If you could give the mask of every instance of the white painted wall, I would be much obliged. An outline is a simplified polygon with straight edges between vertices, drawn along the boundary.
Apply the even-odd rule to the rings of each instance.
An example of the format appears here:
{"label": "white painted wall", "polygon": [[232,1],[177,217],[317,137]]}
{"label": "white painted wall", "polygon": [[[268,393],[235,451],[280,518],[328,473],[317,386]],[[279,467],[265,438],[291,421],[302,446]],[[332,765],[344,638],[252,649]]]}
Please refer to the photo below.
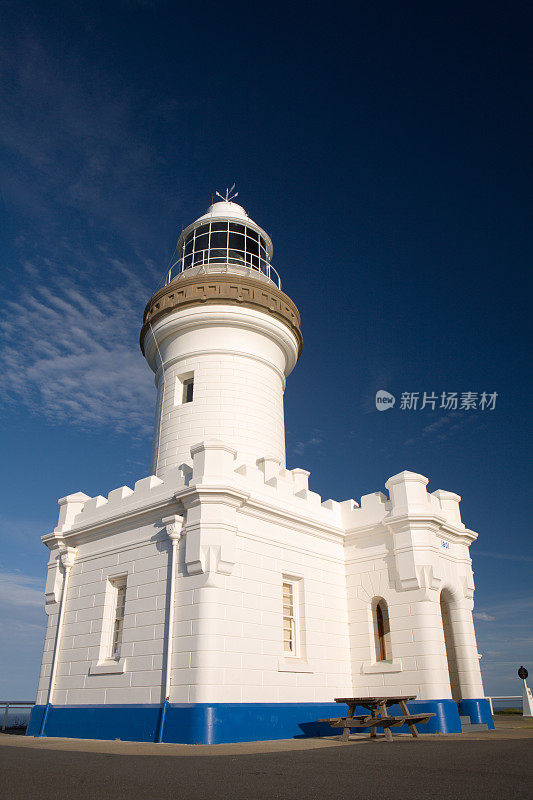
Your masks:
{"label": "white painted wall", "polygon": [[[170,546],[162,520],[178,512],[186,516],[178,551],[170,699],[174,702],[327,702],[338,696],[405,693],[428,699],[451,697],[440,607],[441,591],[448,594],[462,697],[483,697],[472,615],[473,582],[467,543],[476,536],[465,529],[455,508],[443,513],[438,496],[420,493],[421,482],[411,472],[391,500],[379,492],[362,498],[361,503],[325,501],[307,488],[308,473],[301,469],[289,471],[272,460],[239,468],[234,449],[219,442],[208,442],[193,448],[193,474],[188,486],[176,470],[163,481],[154,477],[137,482],[134,492],[125,486],[104,498],[81,500],[78,494],[62,500],[62,523],[47,540],[51,550],[47,591],[49,619],[38,698],[45,702],[63,577],[57,556],[65,542],[78,549],[69,585],[54,697],[55,704],[128,703],[160,703],[163,696],[168,607],[167,586]],[[107,579],[127,575],[126,611],[122,652],[124,671],[102,672],[102,638]],[[284,657],[282,641],[282,576],[298,579],[301,590],[301,657]],[[387,602],[390,621],[390,652],[387,664],[376,659],[372,601],[379,596]],[[411,515],[410,487],[415,487],[417,513]]]}
{"label": "white painted wall", "polygon": [[[253,463],[262,456],[272,456],[285,464],[285,439],[283,405],[285,378],[296,364],[298,347],[295,337],[287,326],[268,314],[248,308],[220,304],[177,310],[154,323],[145,340],[146,357],[156,376],[158,398],[152,457],[152,471],[162,477],[171,469],[190,462],[190,447],[203,440],[215,437],[237,449],[239,461]],[[175,384],[180,376],[194,374],[194,400],[183,405]]]}
{"label": "white painted wall", "polygon": [[[87,545],[79,547],[77,559],[70,578],[54,699],[55,704],[128,703],[161,703],[161,675],[166,613],[166,581],[170,544],[165,541],[155,542],[149,541],[157,532],[156,526],[148,525],[122,535],[118,534],[98,543],[103,553],[90,552],[96,548]],[[126,671],[121,674],[91,674],[92,667],[99,662],[107,578],[127,575],[126,609],[122,650],[122,656],[126,656]],[[43,698],[47,684],[52,638],[56,623],[56,614],[49,616],[47,637],[38,697],[38,702]]]}
{"label": "white painted wall", "polygon": [[[341,546],[325,547],[326,553],[311,552],[306,536],[281,526],[261,523],[241,515],[236,547],[236,562],[231,574],[214,586],[201,586],[202,580],[180,577],[182,586],[199,585],[184,596],[190,601],[176,613],[180,618],[172,678],[172,698],[177,702],[310,702],[327,699],[351,689],[346,603]],[[300,579],[302,598],[301,630],[303,639],[301,658],[284,658],[282,640],[282,575]]]}

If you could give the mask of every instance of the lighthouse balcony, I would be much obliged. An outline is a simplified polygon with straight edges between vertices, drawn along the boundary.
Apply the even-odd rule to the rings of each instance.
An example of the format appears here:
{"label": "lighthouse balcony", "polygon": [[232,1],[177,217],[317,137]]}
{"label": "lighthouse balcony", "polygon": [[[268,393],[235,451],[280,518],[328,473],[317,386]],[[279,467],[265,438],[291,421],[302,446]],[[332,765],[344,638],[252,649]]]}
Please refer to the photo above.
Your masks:
{"label": "lighthouse balcony", "polygon": [[234,250],[227,252],[222,252],[215,250],[204,250],[195,252],[193,260],[187,257],[178,259],[172,266],[165,277],[165,286],[185,277],[192,277],[209,274],[232,274],[251,277],[268,284],[272,284],[281,290],[281,280],[279,274],[269,261],[259,256],[253,256],[245,251]]}

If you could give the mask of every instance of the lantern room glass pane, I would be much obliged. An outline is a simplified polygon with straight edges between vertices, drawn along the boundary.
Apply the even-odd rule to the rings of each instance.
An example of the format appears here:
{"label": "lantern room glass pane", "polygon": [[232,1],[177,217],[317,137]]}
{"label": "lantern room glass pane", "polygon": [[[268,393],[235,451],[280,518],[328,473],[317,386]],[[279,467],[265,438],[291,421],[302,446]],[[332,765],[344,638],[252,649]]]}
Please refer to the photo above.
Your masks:
{"label": "lantern room glass pane", "polygon": [[195,251],[197,252],[203,250],[207,250],[209,247],[209,235],[203,235],[201,236],[197,236],[195,240]]}
{"label": "lantern room glass pane", "polygon": [[227,231],[213,232],[212,230],[210,240],[210,246],[211,250],[216,249],[226,249],[228,236]]}
{"label": "lantern room glass pane", "polygon": [[209,263],[225,263],[228,257],[227,254],[227,249],[211,249],[209,253]]}
{"label": "lantern room glass pane", "polygon": [[251,239],[248,235],[246,238],[246,248],[247,252],[254,255],[258,255],[259,253],[258,243],[257,240]]}
{"label": "lantern room glass pane", "polygon": [[235,250],[240,251],[244,253],[245,247],[245,236],[237,233],[231,232],[229,234],[229,246],[230,250]]}
{"label": "lantern room glass pane", "polygon": [[194,266],[199,266],[210,263],[234,263],[246,265],[267,275],[269,274],[269,267],[266,240],[256,231],[247,225],[227,220],[216,220],[206,224],[199,225],[195,230],[190,232],[185,240],[182,252],[184,270]]}

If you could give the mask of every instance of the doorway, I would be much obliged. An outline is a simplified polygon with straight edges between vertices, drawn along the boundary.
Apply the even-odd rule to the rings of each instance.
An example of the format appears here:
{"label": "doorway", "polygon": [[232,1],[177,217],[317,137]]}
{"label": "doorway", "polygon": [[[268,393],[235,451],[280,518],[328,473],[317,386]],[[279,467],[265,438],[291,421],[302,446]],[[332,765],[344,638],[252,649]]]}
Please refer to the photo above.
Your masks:
{"label": "doorway", "polygon": [[458,703],[462,699],[461,695],[457,655],[457,651],[451,615],[451,607],[452,599],[451,594],[446,590],[442,590],[440,598],[440,605],[445,647],[452,699]]}

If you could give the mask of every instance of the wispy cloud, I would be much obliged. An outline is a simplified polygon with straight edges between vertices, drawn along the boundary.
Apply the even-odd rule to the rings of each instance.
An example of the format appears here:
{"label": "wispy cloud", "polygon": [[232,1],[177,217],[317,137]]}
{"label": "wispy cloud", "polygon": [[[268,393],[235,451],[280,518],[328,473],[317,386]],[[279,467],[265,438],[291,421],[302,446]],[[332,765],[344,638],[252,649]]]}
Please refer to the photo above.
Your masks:
{"label": "wispy cloud", "polygon": [[292,448],[293,454],[298,455],[304,453],[305,451],[317,446],[323,442],[323,434],[321,431],[315,430],[310,438],[306,440],[302,441],[297,441],[295,445]]}
{"label": "wispy cloud", "polygon": [[450,426],[452,423],[456,424],[457,414],[449,414],[451,415],[441,417],[423,428],[421,435],[424,436],[430,436],[434,434],[444,435],[443,430]]}
{"label": "wispy cloud", "polygon": [[[147,434],[151,428],[155,398],[152,375],[138,348],[137,338],[144,303],[151,291],[131,276],[105,291],[76,279],[76,271],[66,267],[61,278],[49,271],[46,285],[36,277],[26,282],[19,297],[8,303],[0,327],[4,345],[0,354],[0,394],[6,406],[21,405],[53,422],[68,423],[84,427],[105,426],[116,431]],[[101,257],[101,266],[127,274],[127,266]],[[27,262],[24,267],[30,276],[42,274],[39,262]],[[66,260],[68,252],[62,251],[61,257]]]}
{"label": "wispy cloud", "polygon": [[3,345],[0,357],[0,396],[6,411],[20,406],[51,421],[86,427],[107,427],[112,431],[149,434],[153,421],[155,398],[152,375],[138,348],[138,334],[144,306],[164,272],[165,262],[157,266],[141,252],[153,245],[154,219],[147,220],[147,199],[166,169],[164,152],[155,152],[141,120],[156,126],[165,118],[164,97],[144,97],[138,86],[128,84],[103,68],[86,47],[64,48],[60,60],[50,57],[50,45],[28,17],[8,46],[0,49],[0,102],[4,111],[0,135],[2,151],[3,200],[28,221],[13,250],[21,253],[18,263],[15,255],[6,265],[19,289],[6,299],[0,327]]}
{"label": "wispy cloud", "polygon": [[[22,210],[27,221],[29,238],[37,225],[41,234],[61,233],[70,222],[92,234],[100,227],[121,235],[134,247],[149,235],[153,220],[148,218],[147,198],[158,182],[167,179],[166,139],[163,135],[158,152],[146,132],[147,127],[159,130],[165,119],[164,97],[153,96],[134,83],[129,84],[107,68],[105,61],[96,57],[89,38],[69,47],[68,42],[62,44],[61,55],[49,52],[52,45],[28,17],[18,25],[16,32],[3,31],[3,38],[9,39],[8,45],[0,48],[0,101],[3,111],[0,144],[6,155],[2,163],[2,197],[11,205]],[[180,138],[179,124],[174,120],[171,139],[175,148]],[[178,208],[177,191],[170,203]],[[137,3],[153,9],[155,3]]]}
{"label": "wispy cloud", "polygon": [[6,604],[20,606],[30,606],[42,609],[44,605],[44,584],[42,579],[16,572],[0,572],[0,604],[4,608]]}
{"label": "wispy cloud", "polygon": [[411,445],[428,438],[443,441],[453,438],[458,432],[466,426],[479,421],[475,411],[465,412],[458,412],[446,413],[424,427],[419,433],[405,441],[404,445]]}
{"label": "wispy cloud", "polygon": [[500,560],[508,560],[522,562],[533,563],[533,557],[525,555],[517,554],[494,552],[489,552],[476,549],[474,550],[475,557],[479,556],[493,558]]}
{"label": "wispy cloud", "polygon": [[474,612],[479,653],[483,654],[481,665],[486,695],[517,694],[522,691],[515,671],[521,663],[528,663],[533,658],[533,642],[529,622],[533,608],[533,596],[518,596],[509,594],[506,598],[488,605],[481,611]]}
{"label": "wispy cloud", "polygon": [[[487,604],[487,612],[496,617],[496,619],[505,620],[508,627],[518,625],[521,630],[523,627],[523,616],[533,610],[533,595],[523,596],[509,595],[508,597],[493,604]],[[517,616],[517,608],[520,609],[520,615]]]}

